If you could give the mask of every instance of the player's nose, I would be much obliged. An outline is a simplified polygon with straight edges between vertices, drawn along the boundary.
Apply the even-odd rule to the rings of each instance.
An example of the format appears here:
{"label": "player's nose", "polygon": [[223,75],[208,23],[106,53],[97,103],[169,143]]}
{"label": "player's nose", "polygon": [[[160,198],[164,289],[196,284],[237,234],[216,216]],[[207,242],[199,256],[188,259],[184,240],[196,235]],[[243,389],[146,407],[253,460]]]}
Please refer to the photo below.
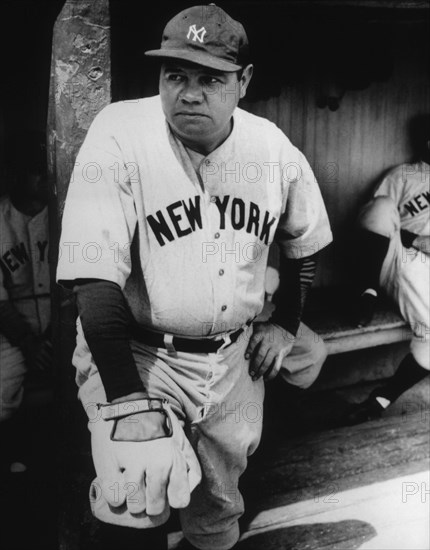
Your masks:
{"label": "player's nose", "polygon": [[202,84],[195,80],[190,79],[184,86],[181,92],[180,97],[183,102],[188,103],[199,103],[203,102],[204,92]]}

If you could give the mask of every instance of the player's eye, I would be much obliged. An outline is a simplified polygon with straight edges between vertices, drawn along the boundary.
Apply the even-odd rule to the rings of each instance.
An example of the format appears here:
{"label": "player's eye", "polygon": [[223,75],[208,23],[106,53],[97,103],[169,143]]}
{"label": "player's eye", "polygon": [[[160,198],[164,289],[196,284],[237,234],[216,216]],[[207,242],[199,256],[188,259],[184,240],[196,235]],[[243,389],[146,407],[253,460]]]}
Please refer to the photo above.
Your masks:
{"label": "player's eye", "polygon": [[180,82],[184,81],[185,77],[183,75],[176,73],[171,73],[167,75],[167,80],[173,82]]}
{"label": "player's eye", "polygon": [[218,78],[211,76],[207,75],[209,76],[203,76],[201,80],[203,85],[206,86],[212,87],[217,85],[220,81]]}

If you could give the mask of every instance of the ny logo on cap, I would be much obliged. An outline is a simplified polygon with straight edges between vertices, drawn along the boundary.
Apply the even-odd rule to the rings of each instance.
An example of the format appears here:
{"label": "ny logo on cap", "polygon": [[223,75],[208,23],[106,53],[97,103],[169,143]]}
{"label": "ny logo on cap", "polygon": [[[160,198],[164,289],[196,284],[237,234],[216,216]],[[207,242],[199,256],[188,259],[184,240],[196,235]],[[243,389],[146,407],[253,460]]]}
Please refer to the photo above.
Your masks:
{"label": "ny logo on cap", "polygon": [[191,25],[190,25],[187,36],[187,40],[188,38],[189,40],[192,35],[192,41],[198,41],[203,44],[203,40],[205,35],[207,31],[206,30],[203,26],[199,29],[197,29],[195,24]]}

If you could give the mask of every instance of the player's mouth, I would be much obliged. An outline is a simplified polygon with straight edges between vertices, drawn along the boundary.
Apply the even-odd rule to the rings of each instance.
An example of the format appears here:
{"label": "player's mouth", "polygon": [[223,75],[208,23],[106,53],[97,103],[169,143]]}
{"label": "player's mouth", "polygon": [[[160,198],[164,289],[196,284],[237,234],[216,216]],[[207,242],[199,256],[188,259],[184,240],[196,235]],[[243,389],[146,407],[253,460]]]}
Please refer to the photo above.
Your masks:
{"label": "player's mouth", "polygon": [[180,111],[175,114],[175,116],[180,116],[190,118],[199,118],[204,117],[208,118],[208,115],[207,115],[203,113],[195,112],[184,111]]}

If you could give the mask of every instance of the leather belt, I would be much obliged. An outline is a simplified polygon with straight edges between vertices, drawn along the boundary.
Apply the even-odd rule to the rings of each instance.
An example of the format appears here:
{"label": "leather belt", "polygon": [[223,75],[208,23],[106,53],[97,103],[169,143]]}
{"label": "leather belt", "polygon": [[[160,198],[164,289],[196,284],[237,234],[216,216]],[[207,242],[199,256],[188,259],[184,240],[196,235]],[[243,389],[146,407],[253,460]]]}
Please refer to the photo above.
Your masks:
{"label": "leather belt", "polygon": [[225,338],[218,340],[205,338],[197,339],[192,339],[155,332],[141,327],[136,327],[133,331],[133,337],[137,340],[147,345],[171,350],[172,351],[179,351],[193,353],[214,353],[226,343],[229,345],[235,342],[243,332],[243,327],[232,333]]}

